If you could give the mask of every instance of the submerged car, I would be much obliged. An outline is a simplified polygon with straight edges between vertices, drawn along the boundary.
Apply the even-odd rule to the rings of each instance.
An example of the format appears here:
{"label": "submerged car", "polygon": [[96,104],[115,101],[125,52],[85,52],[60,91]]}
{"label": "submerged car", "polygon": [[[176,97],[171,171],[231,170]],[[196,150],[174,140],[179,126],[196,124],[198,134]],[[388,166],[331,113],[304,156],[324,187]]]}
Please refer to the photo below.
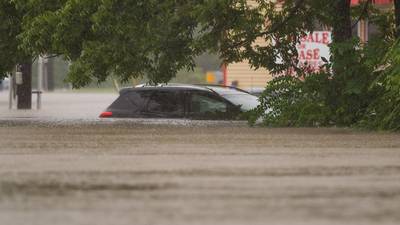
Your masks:
{"label": "submerged car", "polygon": [[119,97],[99,116],[103,118],[181,118],[194,119],[217,120],[230,120],[239,119],[242,112],[248,111],[256,107],[259,103],[257,97],[251,95],[247,92],[236,88],[224,86],[169,84],[165,85],[152,86],[142,85],[132,88],[125,88],[121,90]]}

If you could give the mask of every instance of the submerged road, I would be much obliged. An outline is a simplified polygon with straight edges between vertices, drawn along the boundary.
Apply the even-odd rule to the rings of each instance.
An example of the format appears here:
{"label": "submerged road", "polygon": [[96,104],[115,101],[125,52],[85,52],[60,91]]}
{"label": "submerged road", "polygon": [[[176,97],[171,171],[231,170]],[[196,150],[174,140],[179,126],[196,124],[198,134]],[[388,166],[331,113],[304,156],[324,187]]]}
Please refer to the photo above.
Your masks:
{"label": "submerged road", "polygon": [[[0,198],[0,225],[69,225],[74,224],[119,225],[138,224],[143,225],[238,224],[251,225],[266,224],[400,224],[400,134],[365,132],[335,128],[248,128],[245,123],[217,122],[199,122],[176,120],[99,120],[97,110],[102,110],[113,100],[113,95],[76,94],[72,95],[56,93],[45,96],[43,112],[31,111],[8,111],[6,103],[0,94]],[[69,108],[57,102],[57,98],[69,101]]]}

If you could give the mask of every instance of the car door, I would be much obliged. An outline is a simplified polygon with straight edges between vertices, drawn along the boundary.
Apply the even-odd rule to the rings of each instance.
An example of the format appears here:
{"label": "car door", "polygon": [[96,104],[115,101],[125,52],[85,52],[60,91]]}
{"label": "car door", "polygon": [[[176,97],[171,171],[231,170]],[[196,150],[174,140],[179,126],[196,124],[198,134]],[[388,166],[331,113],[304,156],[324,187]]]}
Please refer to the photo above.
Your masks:
{"label": "car door", "polygon": [[165,90],[154,90],[151,94],[146,105],[146,108],[143,114],[145,117],[152,118],[183,118],[184,114],[184,105],[182,93],[181,91],[172,89],[168,90],[164,89]]}
{"label": "car door", "polygon": [[221,97],[211,92],[201,91],[191,91],[187,93],[187,117],[192,119],[213,120],[229,120],[234,119],[238,115],[237,110],[235,110],[236,107]]}

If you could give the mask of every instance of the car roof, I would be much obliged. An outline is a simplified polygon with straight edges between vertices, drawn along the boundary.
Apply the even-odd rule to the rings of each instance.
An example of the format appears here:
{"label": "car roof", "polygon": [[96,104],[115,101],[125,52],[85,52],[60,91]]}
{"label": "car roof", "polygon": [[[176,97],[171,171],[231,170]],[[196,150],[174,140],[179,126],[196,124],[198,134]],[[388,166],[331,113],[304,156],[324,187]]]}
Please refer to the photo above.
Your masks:
{"label": "car roof", "polygon": [[203,86],[219,94],[220,95],[239,94],[249,94],[249,92],[243,90],[235,87],[230,86],[216,85],[205,85]]}
{"label": "car roof", "polygon": [[153,85],[141,84],[134,87],[132,87],[124,88],[120,90],[120,94],[123,94],[127,92],[143,90],[178,90],[176,89],[183,90],[199,90],[204,91],[215,92],[220,95],[244,93],[249,93],[245,91],[234,87],[220,85],[198,84],[186,84],[174,83],[170,83],[168,84],[163,84]]}

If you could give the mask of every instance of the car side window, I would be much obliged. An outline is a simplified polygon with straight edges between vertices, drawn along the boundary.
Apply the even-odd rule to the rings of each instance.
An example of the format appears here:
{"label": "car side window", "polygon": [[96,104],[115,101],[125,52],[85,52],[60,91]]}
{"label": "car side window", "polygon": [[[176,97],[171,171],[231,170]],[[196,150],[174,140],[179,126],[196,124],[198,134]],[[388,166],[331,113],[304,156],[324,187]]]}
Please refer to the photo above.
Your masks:
{"label": "car side window", "polygon": [[228,110],[228,104],[222,100],[208,93],[195,92],[191,94],[189,108],[189,115],[195,118],[210,119],[224,119],[225,114]]}
{"label": "car side window", "polygon": [[129,100],[128,94],[125,94],[120,96],[110,105],[110,108],[118,110],[124,110],[129,111],[136,107]]}
{"label": "car side window", "polygon": [[182,98],[180,92],[176,91],[155,91],[151,95],[147,105],[147,113],[149,113],[155,115],[159,117],[181,117],[183,116],[184,108]]}
{"label": "car side window", "polygon": [[129,102],[131,106],[130,110],[131,109],[133,113],[140,113],[143,108],[144,105],[148,100],[150,96],[150,93],[148,92],[141,91],[137,91],[135,92],[129,92],[125,97]]}

